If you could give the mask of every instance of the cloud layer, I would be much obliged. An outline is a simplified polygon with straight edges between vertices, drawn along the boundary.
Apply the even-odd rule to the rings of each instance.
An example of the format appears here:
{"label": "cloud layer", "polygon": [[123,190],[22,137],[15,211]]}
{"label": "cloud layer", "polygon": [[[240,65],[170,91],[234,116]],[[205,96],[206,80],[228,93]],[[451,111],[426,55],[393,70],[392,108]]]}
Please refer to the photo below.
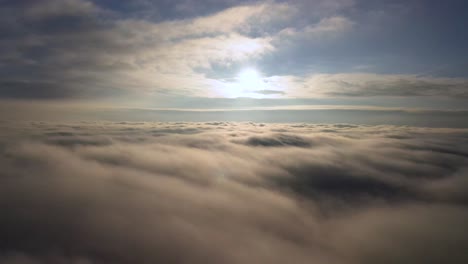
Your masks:
{"label": "cloud layer", "polygon": [[2,122],[0,167],[0,263],[303,263],[466,263],[468,204],[468,131],[464,129],[446,129],[382,126],[236,123],[133,123],[129,122],[25,123]]}
{"label": "cloud layer", "polygon": [[[420,7],[416,2],[371,5],[365,1],[333,0],[297,1],[137,1],[131,4],[102,0],[77,0],[2,1],[0,13],[0,98],[52,98],[125,98],[137,101],[148,97],[166,95],[202,97],[308,98],[321,97],[396,96],[427,96],[466,97],[468,89],[467,75],[457,73],[457,69],[465,69],[456,58],[464,56],[446,55],[448,62],[440,62],[434,53],[443,54],[457,51],[456,47],[433,50],[428,54],[419,52],[436,40],[424,38],[427,29],[412,28],[415,23],[403,26],[397,23],[410,17],[417,21]],[[256,66],[262,77],[254,82],[258,87],[247,87],[236,79],[241,68]],[[463,37],[457,32],[455,41],[448,37],[444,42],[465,47]],[[414,36],[420,36],[417,45],[410,42]],[[402,31],[397,37],[389,28]]]}

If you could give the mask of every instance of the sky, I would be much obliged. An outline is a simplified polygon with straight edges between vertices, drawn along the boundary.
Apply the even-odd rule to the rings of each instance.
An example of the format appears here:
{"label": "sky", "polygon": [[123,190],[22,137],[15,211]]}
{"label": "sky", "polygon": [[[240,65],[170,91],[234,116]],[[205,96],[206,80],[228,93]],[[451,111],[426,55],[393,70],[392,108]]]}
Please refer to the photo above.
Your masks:
{"label": "sky", "polygon": [[137,264],[141,263],[202,264],[323,264],[468,264],[468,68],[468,0],[265,0],[0,0],[0,264]]}
{"label": "sky", "polygon": [[468,4],[463,0],[437,1],[409,0],[405,1],[325,0],[264,1],[206,0],[195,1],[187,0],[163,1],[138,0],[132,1],[90,0],[1,0],[0,16],[0,97],[2,101],[35,101],[51,103],[70,102],[113,107],[167,109],[207,109],[306,108],[324,106],[369,108],[382,107],[435,110],[467,110],[468,86],[468,34],[466,30]]}

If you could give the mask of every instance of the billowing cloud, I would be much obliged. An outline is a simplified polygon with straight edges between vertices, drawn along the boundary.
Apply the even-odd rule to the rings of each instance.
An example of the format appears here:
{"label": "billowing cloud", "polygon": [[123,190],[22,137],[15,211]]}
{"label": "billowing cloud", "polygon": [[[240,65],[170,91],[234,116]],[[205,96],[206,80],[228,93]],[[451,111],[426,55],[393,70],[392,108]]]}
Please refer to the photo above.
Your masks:
{"label": "billowing cloud", "polygon": [[35,122],[1,122],[2,134],[0,145],[0,235],[0,263],[144,263],[148,262],[195,263],[372,263],[378,261],[385,263],[465,263],[468,259],[465,248],[468,244],[465,224],[468,219],[467,201],[468,133],[466,129],[441,129],[389,126],[236,123],[222,122],[200,123],[102,122],[53,123]]}

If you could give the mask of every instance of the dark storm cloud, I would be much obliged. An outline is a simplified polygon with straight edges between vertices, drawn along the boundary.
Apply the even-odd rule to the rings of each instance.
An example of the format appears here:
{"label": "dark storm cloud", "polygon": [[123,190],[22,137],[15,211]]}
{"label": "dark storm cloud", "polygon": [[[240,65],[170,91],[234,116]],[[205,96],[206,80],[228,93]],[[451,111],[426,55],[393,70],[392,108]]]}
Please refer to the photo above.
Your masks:
{"label": "dark storm cloud", "polygon": [[385,126],[235,123],[223,122],[210,123],[92,122],[63,123],[25,122],[2,122],[0,167],[0,263],[144,263],[148,262],[187,263],[372,263],[378,261],[384,263],[465,263],[468,259],[465,248],[468,244],[465,224],[468,219],[468,164],[465,151],[468,147],[468,131],[464,129],[446,129]]}

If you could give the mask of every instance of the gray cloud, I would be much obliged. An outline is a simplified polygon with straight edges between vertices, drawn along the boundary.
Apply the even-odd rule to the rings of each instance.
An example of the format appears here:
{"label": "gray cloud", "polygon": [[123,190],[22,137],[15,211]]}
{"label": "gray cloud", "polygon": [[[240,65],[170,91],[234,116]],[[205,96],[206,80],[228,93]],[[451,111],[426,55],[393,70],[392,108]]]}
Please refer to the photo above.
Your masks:
{"label": "gray cloud", "polygon": [[357,74],[342,74],[330,75],[324,74],[309,77],[305,81],[306,85],[310,90],[310,92],[332,96],[420,96],[437,96],[460,97],[468,97],[468,80],[463,78],[436,78],[428,76],[402,75]]}
{"label": "gray cloud", "polygon": [[248,138],[243,143],[250,146],[257,146],[272,147],[289,146],[306,147],[310,147],[310,142],[298,136],[293,135],[281,134],[276,135],[266,136],[253,136]]}
{"label": "gray cloud", "polygon": [[[0,90],[2,97],[19,98],[66,98],[117,97],[122,94],[147,95],[151,92],[165,92],[169,89],[172,94],[193,94],[202,95],[200,87],[206,87],[208,81],[192,70],[197,67],[204,67],[212,61],[222,62],[228,60],[234,62],[248,59],[272,49],[268,37],[250,37],[240,34],[240,28],[247,28],[251,18],[256,15],[262,14],[266,17],[286,6],[278,4],[235,7],[202,17],[161,22],[131,18],[126,19],[115,17],[111,12],[88,1],[80,0],[57,1],[48,0],[40,4],[33,1],[26,1],[18,3],[8,2],[1,18],[1,24],[5,25],[4,41],[0,44],[0,67],[7,69],[1,77]],[[240,49],[239,45],[249,45],[249,49]],[[191,88],[187,91],[185,87],[190,83]],[[219,46],[226,47],[220,50]],[[188,76],[185,80],[182,75]]]}
{"label": "gray cloud", "polygon": [[1,122],[2,136],[0,140],[0,230],[0,263],[131,263],[154,262],[181,263],[297,263],[323,262],[330,263],[438,263],[442,262],[465,263],[468,259],[465,248],[468,244],[465,224],[468,219],[467,168],[468,131],[464,129],[428,128],[385,126],[233,123],[227,122],[198,123],[104,122],[51,123],[37,122]]}
{"label": "gray cloud", "polygon": [[277,94],[283,95],[286,94],[284,91],[272,90],[265,89],[263,90],[257,90],[253,92],[266,95]]}

